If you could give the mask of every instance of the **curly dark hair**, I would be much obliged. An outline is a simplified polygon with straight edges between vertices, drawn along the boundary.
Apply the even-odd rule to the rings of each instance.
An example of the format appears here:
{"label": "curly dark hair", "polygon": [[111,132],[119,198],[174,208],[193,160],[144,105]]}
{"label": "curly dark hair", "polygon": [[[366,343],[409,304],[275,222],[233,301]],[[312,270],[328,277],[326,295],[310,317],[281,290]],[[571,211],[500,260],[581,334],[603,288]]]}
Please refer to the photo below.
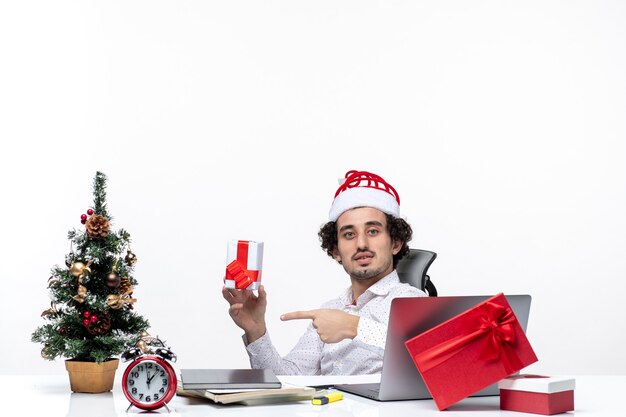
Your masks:
{"label": "curly dark hair", "polygon": [[[403,242],[402,246],[399,252],[393,256],[393,268],[395,269],[399,261],[405,256],[409,255],[409,248],[408,243],[412,238],[412,227],[403,219],[394,217],[386,213],[387,223],[387,229],[391,237],[392,242],[398,240]],[[318,232],[318,236],[320,240],[322,249],[324,249],[329,256],[334,258],[333,251],[338,246],[338,236],[336,222],[330,221],[323,225]]]}

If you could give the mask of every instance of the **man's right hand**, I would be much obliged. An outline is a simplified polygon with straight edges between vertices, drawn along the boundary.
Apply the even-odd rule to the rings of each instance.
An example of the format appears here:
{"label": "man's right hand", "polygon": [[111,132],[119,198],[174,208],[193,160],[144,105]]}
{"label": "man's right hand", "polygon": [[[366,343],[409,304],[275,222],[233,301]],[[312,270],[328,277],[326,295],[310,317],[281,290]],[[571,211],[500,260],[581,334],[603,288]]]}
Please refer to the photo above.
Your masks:
{"label": "man's right hand", "polygon": [[237,326],[244,330],[248,343],[251,343],[263,336],[266,332],[265,314],[267,305],[265,288],[261,285],[258,291],[258,296],[249,290],[240,290],[223,287],[222,292],[223,296],[230,305],[229,314]]}

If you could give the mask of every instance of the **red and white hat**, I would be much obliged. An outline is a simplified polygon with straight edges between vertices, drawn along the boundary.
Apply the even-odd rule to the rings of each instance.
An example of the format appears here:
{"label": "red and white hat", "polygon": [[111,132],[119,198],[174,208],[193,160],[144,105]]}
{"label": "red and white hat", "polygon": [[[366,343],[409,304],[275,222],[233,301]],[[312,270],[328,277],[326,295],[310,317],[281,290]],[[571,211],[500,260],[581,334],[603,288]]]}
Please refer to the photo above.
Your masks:
{"label": "red and white hat", "polygon": [[372,207],[380,210],[395,217],[400,217],[400,199],[396,190],[381,177],[369,172],[352,170],[345,173],[345,179],[336,192],[329,214],[329,221],[336,221],[342,213],[350,209],[358,207]]}

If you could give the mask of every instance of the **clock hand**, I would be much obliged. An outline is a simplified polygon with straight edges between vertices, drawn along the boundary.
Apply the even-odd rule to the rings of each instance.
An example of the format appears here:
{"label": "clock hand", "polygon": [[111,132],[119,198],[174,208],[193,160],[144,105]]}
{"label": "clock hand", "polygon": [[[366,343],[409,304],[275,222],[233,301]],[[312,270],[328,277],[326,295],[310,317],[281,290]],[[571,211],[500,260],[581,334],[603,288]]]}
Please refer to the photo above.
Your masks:
{"label": "clock hand", "polygon": [[153,377],[149,377],[147,381],[148,384],[150,384],[150,383],[155,376],[156,376],[157,372],[156,372],[151,376]]}

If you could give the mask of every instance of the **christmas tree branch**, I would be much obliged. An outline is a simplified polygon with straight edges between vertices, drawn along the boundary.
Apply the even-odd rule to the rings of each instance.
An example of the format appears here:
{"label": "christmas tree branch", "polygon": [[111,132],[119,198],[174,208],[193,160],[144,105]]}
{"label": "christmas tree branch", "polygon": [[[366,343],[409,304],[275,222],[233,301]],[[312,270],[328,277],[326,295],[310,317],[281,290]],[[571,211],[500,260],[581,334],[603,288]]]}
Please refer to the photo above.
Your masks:
{"label": "christmas tree branch", "polygon": [[94,203],[94,209],[95,213],[99,214],[111,220],[111,219],[107,211],[106,202],[106,182],[107,176],[103,173],[98,171],[95,176],[93,185]]}

